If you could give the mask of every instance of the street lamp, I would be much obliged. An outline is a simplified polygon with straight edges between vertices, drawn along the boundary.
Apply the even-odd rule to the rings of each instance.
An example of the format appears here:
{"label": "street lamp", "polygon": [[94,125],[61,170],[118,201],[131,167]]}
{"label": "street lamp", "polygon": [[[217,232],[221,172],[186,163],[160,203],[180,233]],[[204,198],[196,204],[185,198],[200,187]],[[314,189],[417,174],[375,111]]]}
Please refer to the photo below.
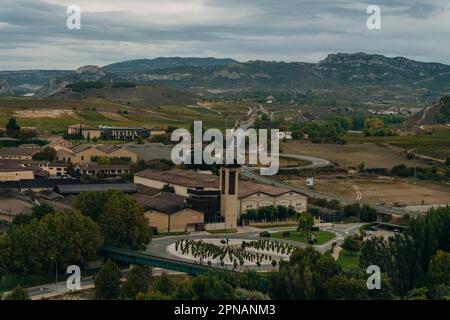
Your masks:
{"label": "street lamp", "polygon": [[55,288],[57,292],[58,275],[58,265],[57,260],[53,257],[51,255],[50,259],[55,262]]}

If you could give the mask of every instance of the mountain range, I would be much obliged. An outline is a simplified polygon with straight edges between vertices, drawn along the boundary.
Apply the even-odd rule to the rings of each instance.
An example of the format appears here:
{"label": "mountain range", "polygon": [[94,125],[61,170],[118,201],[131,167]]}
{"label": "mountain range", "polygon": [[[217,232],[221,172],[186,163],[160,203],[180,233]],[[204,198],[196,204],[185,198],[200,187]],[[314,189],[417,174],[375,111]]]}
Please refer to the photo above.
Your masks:
{"label": "mountain range", "polygon": [[46,70],[0,71],[0,94],[20,96],[26,94],[38,97],[50,97],[66,89],[69,84],[88,81],[98,81],[109,84],[120,83],[132,83],[138,85],[153,85],[166,86],[205,95],[237,97],[241,98],[258,94],[278,94],[290,97],[313,97],[324,96],[328,99],[347,102],[397,103],[426,105],[440,96],[450,93],[450,66],[445,64],[420,62],[401,57],[391,58],[380,55],[361,53],[350,54],[346,53],[329,54],[325,59],[316,63],[260,61],[239,62],[232,59],[198,58],[162,58],[133,60],[111,64],[103,67],[87,66],[74,70]]}

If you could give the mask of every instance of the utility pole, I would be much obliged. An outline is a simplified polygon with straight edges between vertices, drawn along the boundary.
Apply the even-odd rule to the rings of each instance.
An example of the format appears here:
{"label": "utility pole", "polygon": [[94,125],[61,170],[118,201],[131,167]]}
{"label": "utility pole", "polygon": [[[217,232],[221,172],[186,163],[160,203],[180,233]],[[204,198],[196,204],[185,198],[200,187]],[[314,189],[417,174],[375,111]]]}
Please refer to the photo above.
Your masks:
{"label": "utility pole", "polygon": [[58,265],[57,261],[54,257],[50,257],[51,260],[55,262],[55,291],[58,291],[58,285],[57,287],[58,279]]}

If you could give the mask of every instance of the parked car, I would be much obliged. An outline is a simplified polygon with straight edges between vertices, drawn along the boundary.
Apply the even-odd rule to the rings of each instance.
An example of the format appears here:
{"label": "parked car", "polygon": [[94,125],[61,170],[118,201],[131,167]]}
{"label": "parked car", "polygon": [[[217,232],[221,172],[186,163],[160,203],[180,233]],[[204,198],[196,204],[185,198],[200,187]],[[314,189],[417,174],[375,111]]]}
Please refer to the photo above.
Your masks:
{"label": "parked car", "polygon": [[264,231],[259,234],[261,236],[259,237],[264,237],[268,238],[272,236],[271,235],[268,231]]}

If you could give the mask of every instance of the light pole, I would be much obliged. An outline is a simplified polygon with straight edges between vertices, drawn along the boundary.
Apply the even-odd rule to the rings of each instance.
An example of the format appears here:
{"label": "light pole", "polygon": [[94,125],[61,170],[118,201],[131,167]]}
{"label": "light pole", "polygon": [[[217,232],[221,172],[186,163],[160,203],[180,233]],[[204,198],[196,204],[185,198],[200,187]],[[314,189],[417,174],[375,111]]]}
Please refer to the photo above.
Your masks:
{"label": "light pole", "polygon": [[57,286],[58,280],[58,265],[57,260],[53,257],[51,255],[50,259],[55,262],[55,288],[56,292],[58,290]]}

